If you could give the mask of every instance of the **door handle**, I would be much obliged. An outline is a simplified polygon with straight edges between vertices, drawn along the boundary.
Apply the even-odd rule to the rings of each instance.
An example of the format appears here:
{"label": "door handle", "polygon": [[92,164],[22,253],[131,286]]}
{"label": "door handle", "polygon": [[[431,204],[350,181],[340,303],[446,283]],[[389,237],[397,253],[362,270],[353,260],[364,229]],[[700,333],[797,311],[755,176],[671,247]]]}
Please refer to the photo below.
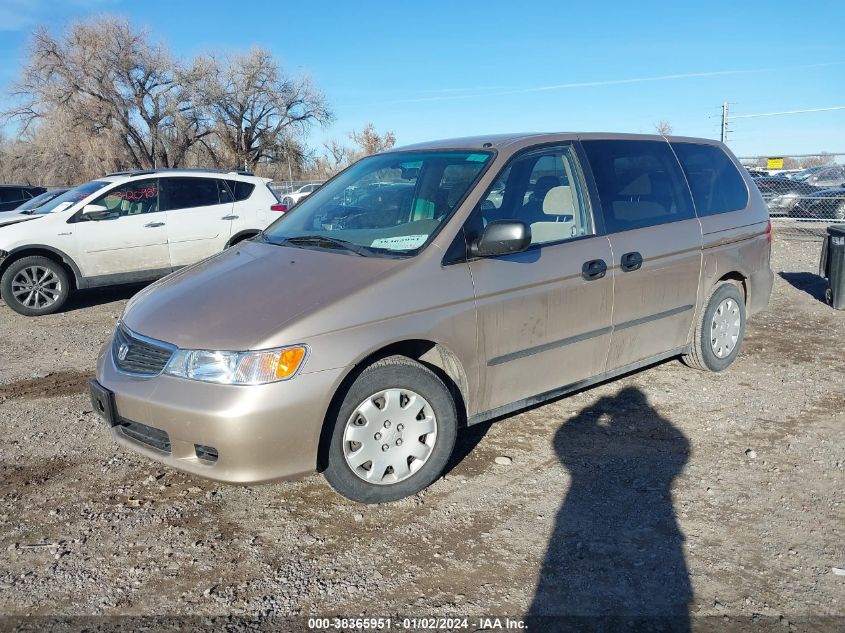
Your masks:
{"label": "door handle", "polygon": [[631,252],[622,255],[621,260],[621,269],[625,272],[630,272],[638,270],[642,266],[643,258],[639,252]]}
{"label": "door handle", "polygon": [[227,215],[220,218],[223,220],[234,220],[239,219],[239,216],[237,215]]}
{"label": "door handle", "polygon": [[144,225],[147,228],[155,228],[165,226],[165,222],[151,222]]}
{"label": "door handle", "polygon": [[585,280],[589,281],[601,279],[606,275],[607,269],[607,265],[605,261],[601,259],[586,261],[582,267],[582,275]]}

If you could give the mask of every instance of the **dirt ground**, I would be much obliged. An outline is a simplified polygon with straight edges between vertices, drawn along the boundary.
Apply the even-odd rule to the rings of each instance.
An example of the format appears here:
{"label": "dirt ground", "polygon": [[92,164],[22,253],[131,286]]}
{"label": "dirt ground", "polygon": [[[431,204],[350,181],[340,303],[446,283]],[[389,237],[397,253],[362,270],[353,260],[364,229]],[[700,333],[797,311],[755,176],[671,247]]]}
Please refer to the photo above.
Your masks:
{"label": "dirt ground", "polygon": [[[845,567],[845,316],[822,303],[824,284],[816,275],[821,241],[807,232],[777,228],[772,261],[776,276],[770,311],[751,320],[742,352],[732,369],[718,375],[696,372],[672,361],[487,426],[470,428],[459,440],[458,453],[448,474],[417,497],[378,507],[356,505],[337,496],[318,475],[293,483],[246,487],[220,485],[172,471],[113,444],[102,420],[93,413],[86,390],[96,354],[136,287],[80,294],[63,314],[27,319],[0,305],[0,615],[155,614],[336,615],[458,615],[593,614],[671,615],[697,623],[709,615],[798,623],[809,616],[845,616],[845,577],[833,571]],[[513,458],[509,466],[495,463],[497,455]]]}

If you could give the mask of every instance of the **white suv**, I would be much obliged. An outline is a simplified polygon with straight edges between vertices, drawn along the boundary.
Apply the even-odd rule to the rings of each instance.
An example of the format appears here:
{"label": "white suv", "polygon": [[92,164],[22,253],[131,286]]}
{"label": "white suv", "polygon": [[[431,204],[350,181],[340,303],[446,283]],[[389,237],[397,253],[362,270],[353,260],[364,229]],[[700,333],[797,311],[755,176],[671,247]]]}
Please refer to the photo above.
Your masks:
{"label": "white suv", "polygon": [[255,177],[247,172],[169,169],[114,173],[71,189],[38,209],[23,213],[7,212],[0,216],[0,293],[8,306],[17,312],[30,316],[49,314],[60,308],[72,290],[118,284],[150,281],[214,254],[242,240],[256,235],[287,210],[267,185],[269,179]]}

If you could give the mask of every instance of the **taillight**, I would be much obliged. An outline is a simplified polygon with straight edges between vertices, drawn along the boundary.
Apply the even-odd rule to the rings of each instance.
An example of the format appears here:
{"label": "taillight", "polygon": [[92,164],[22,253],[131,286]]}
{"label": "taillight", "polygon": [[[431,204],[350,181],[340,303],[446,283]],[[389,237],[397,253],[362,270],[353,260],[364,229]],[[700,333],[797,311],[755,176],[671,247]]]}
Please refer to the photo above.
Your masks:
{"label": "taillight", "polygon": [[273,204],[275,205],[271,205],[270,209],[277,212],[284,213],[288,211],[288,206],[283,204]]}
{"label": "taillight", "polygon": [[772,223],[771,219],[769,219],[765,233],[767,241],[768,241],[771,245],[773,236],[772,233]]}

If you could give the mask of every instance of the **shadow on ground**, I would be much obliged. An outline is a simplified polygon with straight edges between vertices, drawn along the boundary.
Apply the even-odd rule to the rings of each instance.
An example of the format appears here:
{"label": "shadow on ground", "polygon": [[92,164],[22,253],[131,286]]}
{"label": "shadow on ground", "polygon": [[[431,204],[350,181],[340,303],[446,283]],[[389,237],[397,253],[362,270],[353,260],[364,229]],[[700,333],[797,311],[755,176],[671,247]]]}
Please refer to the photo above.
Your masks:
{"label": "shadow on ground", "polygon": [[828,287],[828,283],[826,279],[816,274],[805,272],[778,272],[779,276],[795,288],[806,293],[815,299],[824,303],[826,303],[825,293]]}
{"label": "shadow on ground", "polygon": [[137,284],[113,286],[80,290],[73,293],[61,311],[68,312],[123,300],[127,300],[144,288],[147,284]]}
{"label": "shadow on ground", "polygon": [[687,438],[649,404],[643,392],[630,386],[612,397],[604,397],[558,429],[554,442],[556,453],[571,477],[541,569],[538,585],[528,614],[529,628],[546,631],[618,630],[688,631],[692,591],[683,550],[684,539],[677,522],[671,495],[672,482],[685,467],[690,449]]}

